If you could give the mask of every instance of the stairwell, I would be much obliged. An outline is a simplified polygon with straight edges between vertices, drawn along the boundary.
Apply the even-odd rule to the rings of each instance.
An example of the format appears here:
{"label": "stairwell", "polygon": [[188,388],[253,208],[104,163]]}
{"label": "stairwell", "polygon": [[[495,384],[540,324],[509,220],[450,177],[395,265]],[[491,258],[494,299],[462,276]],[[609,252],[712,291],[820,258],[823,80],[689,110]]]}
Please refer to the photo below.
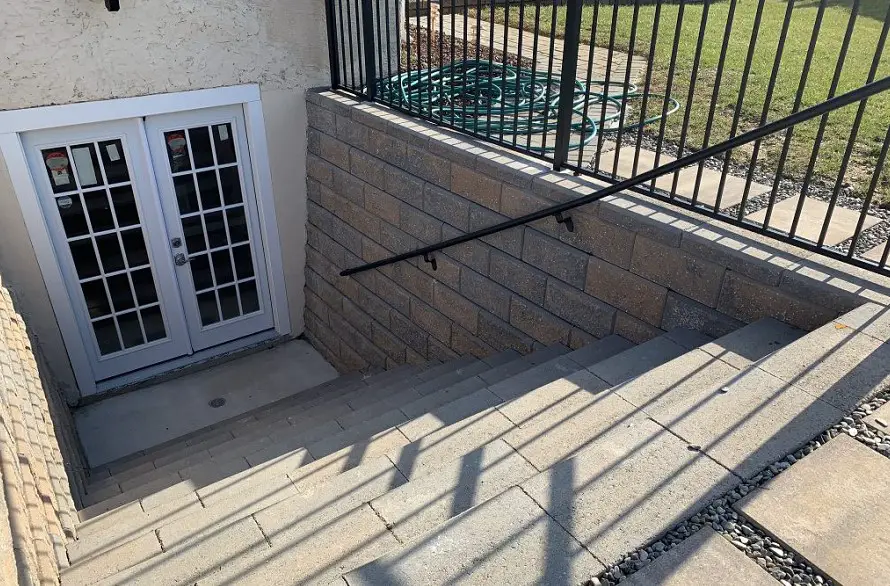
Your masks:
{"label": "stairwell", "polygon": [[627,553],[650,541],[839,421],[850,408],[855,392],[843,399],[823,396],[779,371],[795,359],[830,364],[834,358],[813,351],[835,321],[809,334],[772,319],[763,319],[716,339],[679,328],[638,346],[615,334],[573,351],[557,343],[523,356],[511,350],[480,360],[469,358],[400,367],[368,376],[348,375],[241,417],[92,471],[76,535],[67,550],[70,566],[62,570],[62,584],[443,584],[448,583],[581,584]]}

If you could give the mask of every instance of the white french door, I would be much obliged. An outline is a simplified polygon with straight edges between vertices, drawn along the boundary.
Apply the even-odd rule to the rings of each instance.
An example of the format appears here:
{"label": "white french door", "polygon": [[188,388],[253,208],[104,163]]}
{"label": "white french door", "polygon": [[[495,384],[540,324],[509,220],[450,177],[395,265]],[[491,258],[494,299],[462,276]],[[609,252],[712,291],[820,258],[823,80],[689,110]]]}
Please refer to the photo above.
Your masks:
{"label": "white french door", "polygon": [[22,141],[61,272],[96,382],[147,367],[274,327],[242,109],[235,106],[24,133]]}
{"label": "white french door", "polygon": [[175,264],[192,347],[195,351],[273,327],[273,319],[252,176],[241,107],[232,106],[146,118],[146,128]]}

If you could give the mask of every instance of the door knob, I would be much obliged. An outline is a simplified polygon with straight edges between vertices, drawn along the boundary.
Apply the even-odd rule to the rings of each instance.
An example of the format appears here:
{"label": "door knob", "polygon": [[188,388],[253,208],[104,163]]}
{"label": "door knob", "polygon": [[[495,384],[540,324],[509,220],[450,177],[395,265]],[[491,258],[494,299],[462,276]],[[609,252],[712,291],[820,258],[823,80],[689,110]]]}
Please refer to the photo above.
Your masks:
{"label": "door knob", "polygon": [[181,253],[177,253],[174,257],[174,261],[176,266],[182,266],[188,263],[190,259],[187,258],[185,254]]}

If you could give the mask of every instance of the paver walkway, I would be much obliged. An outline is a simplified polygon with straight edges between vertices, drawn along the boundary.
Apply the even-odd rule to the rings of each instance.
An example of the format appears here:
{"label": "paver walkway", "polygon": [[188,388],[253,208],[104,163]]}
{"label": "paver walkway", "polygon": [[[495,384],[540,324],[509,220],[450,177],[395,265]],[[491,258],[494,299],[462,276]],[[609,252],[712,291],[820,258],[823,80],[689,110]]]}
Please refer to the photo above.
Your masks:
{"label": "paver walkway", "polygon": [[886,585],[890,576],[890,517],[890,461],[847,435],[841,435],[738,503],[737,509],[831,577],[839,584],[863,586],[872,585]]}
{"label": "paver walkway", "polygon": [[[551,53],[553,60],[551,72],[555,76],[560,75],[563,59],[563,40],[558,38],[553,39],[540,33],[536,44],[534,33],[485,21],[477,22],[471,15],[465,29],[462,14],[456,14],[452,28],[451,15],[447,14],[443,16],[441,31],[447,35],[462,39],[466,38],[474,42],[478,32],[481,47],[488,47],[490,40],[495,50],[504,51],[505,45],[507,53],[536,60],[536,70],[543,73],[548,70]],[[584,82],[588,77],[589,67],[591,80],[605,80],[610,51],[603,47],[594,47],[592,64],[590,46],[582,44],[579,49],[577,72],[578,79]],[[609,83],[623,83],[627,74],[628,55],[623,51],[612,50]],[[630,82],[634,83],[642,79],[646,68],[646,59],[636,54],[631,60]],[[425,18],[420,18],[420,28],[426,28],[428,24]],[[439,30],[439,21],[433,21],[432,25],[434,29]],[[528,11],[525,18],[533,18],[534,12]],[[411,25],[416,24],[416,20],[412,20]]]}

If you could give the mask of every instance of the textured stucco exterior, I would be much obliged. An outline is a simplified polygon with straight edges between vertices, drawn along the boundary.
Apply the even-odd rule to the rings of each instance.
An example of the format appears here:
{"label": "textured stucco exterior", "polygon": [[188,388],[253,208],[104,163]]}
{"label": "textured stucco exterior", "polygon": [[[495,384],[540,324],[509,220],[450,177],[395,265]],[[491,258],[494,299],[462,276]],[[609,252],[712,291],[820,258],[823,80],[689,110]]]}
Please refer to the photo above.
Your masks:
{"label": "textured stucco exterior", "polygon": [[[0,110],[5,110],[254,83],[261,88],[292,329],[294,336],[302,332],[303,280],[306,205],[305,158],[305,89],[328,83],[324,4],[319,0],[122,0],[119,13],[107,12],[101,0],[50,0],[31,4],[0,0],[0,44],[4,58],[0,62]],[[5,166],[0,167],[0,271],[22,300],[22,311],[61,383],[69,388],[69,401],[77,398],[74,379],[45,288]]]}

